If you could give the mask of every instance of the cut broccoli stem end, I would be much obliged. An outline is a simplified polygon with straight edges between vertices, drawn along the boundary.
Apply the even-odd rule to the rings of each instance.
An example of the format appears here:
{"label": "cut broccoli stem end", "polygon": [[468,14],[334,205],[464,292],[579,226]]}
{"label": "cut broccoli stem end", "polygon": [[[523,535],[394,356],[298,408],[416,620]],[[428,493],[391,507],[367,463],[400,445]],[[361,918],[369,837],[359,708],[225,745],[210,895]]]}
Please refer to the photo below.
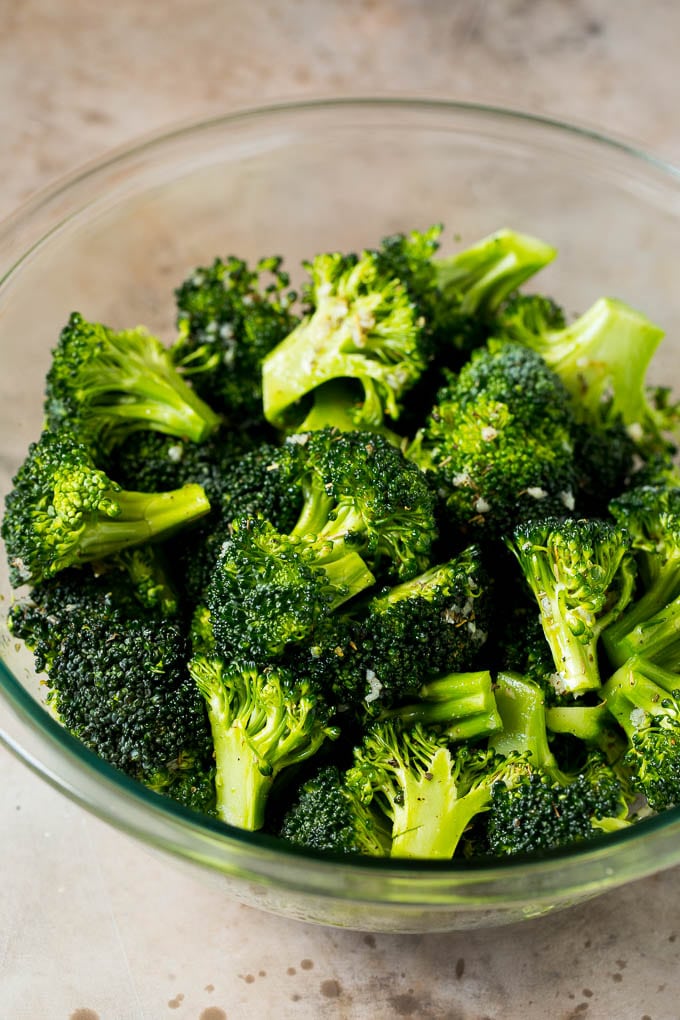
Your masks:
{"label": "cut broccoli stem end", "polygon": [[452,674],[432,681],[422,686],[418,693],[419,701],[390,710],[384,717],[397,717],[410,726],[418,722],[426,726],[436,725],[453,741],[480,739],[495,733],[502,728],[502,721],[498,712],[492,688],[492,679],[489,670],[466,673]]}
{"label": "cut broccoli stem end", "polygon": [[553,768],[557,764],[548,743],[544,694],[536,684],[516,673],[498,673],[495,692],[496,702],[502,722],[502,728],[489,742],[496,752],[505,756],[515,753],[529,754],[533,764],[543,768]]}

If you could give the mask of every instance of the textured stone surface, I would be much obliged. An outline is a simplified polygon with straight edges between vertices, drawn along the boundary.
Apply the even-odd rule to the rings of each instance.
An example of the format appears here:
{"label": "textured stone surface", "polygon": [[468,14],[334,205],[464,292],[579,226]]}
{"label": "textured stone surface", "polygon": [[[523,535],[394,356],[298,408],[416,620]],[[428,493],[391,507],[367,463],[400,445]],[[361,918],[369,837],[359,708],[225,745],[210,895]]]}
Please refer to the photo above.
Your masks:
{"label": "textured stone surface", "polygon": [[[499,930],[462,935],[388,937],[324,930],[272,917],[221,900],[65,801],[2,750],[0,872],[4,878],[0,907],[0,1015],[11,1020],[125,1020],[259,1018],[432,1018],[436,1020],[542,1020],[546,1017],[597,1020],[669,1020],[680,1015],[677,999],[680,870],[674,869],[560,914]],[[117,145],[174,122],[292,97],[373,94],[423,95],[497,103],[572,120],[628,138],[680,163],[677,60],[680,8],[670,0],[465,0],[376,0],[261,2],[207,0],[95,4],[80,0],[27,0],[0,5],[0,132],[3,144],[0,214],[8,213],[33,191]]]}

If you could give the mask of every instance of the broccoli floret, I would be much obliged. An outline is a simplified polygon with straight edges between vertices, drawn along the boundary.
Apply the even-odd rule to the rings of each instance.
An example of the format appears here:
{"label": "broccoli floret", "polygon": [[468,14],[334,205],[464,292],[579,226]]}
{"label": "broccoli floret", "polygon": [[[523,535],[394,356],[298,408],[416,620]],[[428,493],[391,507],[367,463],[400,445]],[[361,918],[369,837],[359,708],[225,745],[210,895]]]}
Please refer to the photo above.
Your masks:
{"label": "broccoli floret", "polygon": [[627,604],[632,594],[634,575],[628,554],[629,538],[625,530],[610,522],[597,519],[583,520],[549,517],[518,525],[506,543],[517,558],[525,579],[537,602],[546,639],[551,649],[555,666],[555,685],[558,692],[577,694],[600,686],[597,656],[597,644],[601,632]]}
{"label": "broccoli floret", "polygon": [[266,520],[242,519],[231,524],[231,537],[224,543],[206,597],[214,619],[215,633],[223,655],[245,655],[240,642],[246,641],[255,659],[280,655],[288,643],[306,639],[318,619],[374,584],[374,570],[409,577],[427,565],[430,548],[435,535],[433,498],[421,473],[382,437],[359,432],[341,433],[328,428],[287,443],[278,456],[289,459],[285,470],[296,480],[305,502],[293,531],[283,535]]}
{"label": "broccoli floret", "polygon": [[497,677],[495,695],[503,727],[490,738],[489,746],[505,758],[509,766],[493,786],[491,803],[486,820],[486,840],[488,851],[498,856],[567,846],[578,840],[594,835],[601,829],[609,830],[625,824],[630,799],[620,777],[600,753],[592,751],[578,773],[565,774],[559,766],[549,742],[545,697],[539,686],[519,674],[503,673]]}
{"label": "broccoli floret", "polygon": [[667,425],[668,416],[648,399],[644,380],[650,362],[664,332],[639,312],[620,301],[607,298],[600,299],[585,313],[567,326],[557,325],[549,303],[529,298],[520,299],[510,303],[500,316],[499,335],[522,343],[539,353],[560,377],[571,394],[582,419],[601,425],[611,424],[620,419],[638,444],[647,449],[664,447],[659,434]]}
{"label": "broccoli floret", "polygon": [[230,537],[223,543],[206,594],[206,603],[212,615],[216,641],[221,654],[228,658],[248,655],[259,664],[281,656],[288,644],[301,642],[311,633],[316,621],[373,583],[374,577],[356,551],[346,548],[326,556],[312,540],[281,534],[265,519],[243,518],[232,522]]}
{"label": "broccoli floret", "polygon": [[475,352],[457,376],[451,376],[449,384],[440,392],[425,429],[407,455],[433,474],[445,499],[447,515],[455,527],[496,535],[522,520],[551,513],[563,513],[574,506],[575,473],[572,438],[573,418],[568,394],[559,379],[536,354],[518,344],[492,342]]}
{"label": "broccoli floret", "polygon": [[279,834],[283,839],[302,848],[346,854],[361,854],[369,856],[388,856],[391,844],[391,828],[380,815],[372,812],[370,805],[366,805],[353,787],[344,781],[344,776],[336,766],[327,766],[303,783],[294,802],[284,817]]}
{"label": "broccoli floret", "polygon": [[477,816],[489,808],[494,784],[514,766],[511,760],[502,759],[492,751],[463,744],[452,751],[445,736],[418,723],[407,728],[395,720],[385,720],[374,724],[366,731],[361,745],[355,749],[355,762],[344,779],[361,797],[365,805],[385,817],[391,827],[392,838],[390,856],[406,858],[451,859],[464,832]]}
{"label": "broccoli floret", "polygon": [[279,257],[269,257],[259,260],[253,270],[241,259],[232,256],[225,259],[216,259],[212,266],[196,268],[176,291],[179,337],[170,351],[179,370],[191,380],[197,392],[236,425],[263,422],[261,367],[265,356],[292,331],[298,320],[292,309],[295,295],[289,288],[289,278]]}
{"label": "broccoli floret", "polygon": [[492,800],[486,819],[486,837],[489,851],[496,856],[503,856],[564,848],[586,839],[624,827],[628,824],[629,798],[618,776],[598,752],[592,752],[583,768],[578,774],[560,779],[550,772],[528,767],[523,774],[517,769],[510,784],[500,781],[494,785]]}
{"label": "broccoli floret", "polygon": [[670,668],[680,664],[680,487],[642,486],[633,489],[611,502],[610,511],[617,522],[628,531],[639,569],[641,590],[623,614],[604,631],[602,641],[608,655],[614,666],[622,665],[631,655],[640,655]]}
{"label": "broccoli floret", "polygon": [[265,359],[263,365],[263,402],[266,419],[276,425],[282,424],[287,410],[320,385],[335,379],[354,379],[360,382],[364,391],[362,403],[355,416],[356,427],[381,426],[385,412],[393,419],[398,418],[400,397],[418,378],[424,369],[428,358],[423,319],[405,284],[382,267],[379,253],[364,250],[361,255],[323,254],[305,264],[311,279],[305,295],[312,310],[300,323]]}
{"label": "broccoli floret", "polygon": [[397,700],[414,696],[422,685],[435,676],[472,669],[487,638],[491,614],[490,581],[477,546],[471,546],[451,560],[394,587],[386,589],[369,602],[363,624],[361,640],[367,670],[369,670],[376,708],[392,704]]}
{"label": "broccoli floret", "polygon": [[63,612],[56,628],[59,636],[50,654],[48,675],[49,701],[62,723],[79,739],[104,760],[142,782],[171,767],[184,752],[196,753],[203,762],[209,756],[210,738],[204,706],[186,669],[189,652],[186,636],[177,622],[138,610],[134,617],[114,603],[88,598],[84,604],[76,602],[70,614]]}
{"label": "broccoli floret", "polygon": [[56,432],[44,432],[39,441],[31,445],[26,459],[13,480],[13,489],[7,494],[2,529],[10,570],[10,581],[15,587],[28,582],[36,583],[66,567],[104,558],[128,547],[167,535],[208,513],[210,506],[202,487],[192,484],[166,493],[144,493],[124,490],[95,465],[89,448],[65,427]]}
{"label": "broccoli floret", "polygon": [[222,820],[237,827],[253,831],[261,828],[264,823],[266,803],[275,778],[284,770],[313,756],[325,740],[339,735],[337,729],[330,725],[331,711],[321,694],[310,683],[296,682],[284,668],[268,667],[259,671],[252,663],[228,663],[213,654],[200,650],[190,659],[189,670],[207,706],[215,753],[216,811]]}
{"label": "broccoli floret", "polygon": [[634,787],[643,794],[652,810],[659,811],[680,804],[680,675],[669,671],[639,656],[633,656],[604,684],[603,695],[608,709],[625,732],[629,745],[622,762],[631,770]]}
{"label": "broccoli floret", "polygon": [[45,414],[48,426],[53,431],[65,425],[97,441],[103,449],[109,449],[134,431],[153,428],[160,432],[200,442],[218,427],[219,419],[212,409],[199,398],[174,367],[168,350],[142,327],[117,332],[102,324],[88,322],[78,313],[73,313],[60,336],[46,380]]}

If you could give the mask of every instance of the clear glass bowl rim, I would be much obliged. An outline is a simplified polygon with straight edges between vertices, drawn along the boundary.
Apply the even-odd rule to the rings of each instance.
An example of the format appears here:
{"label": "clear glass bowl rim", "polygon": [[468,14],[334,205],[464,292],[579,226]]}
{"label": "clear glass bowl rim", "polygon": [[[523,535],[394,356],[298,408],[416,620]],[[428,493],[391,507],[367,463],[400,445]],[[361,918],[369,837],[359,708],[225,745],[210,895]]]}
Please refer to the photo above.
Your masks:
{"label": "clear glass bowl rim", "polygon": [[[152,847],[207,867],[294,891],[348,897],[362,903],[405,903],[447,909],[456,904],[484,907],[518,904],[531,894],[535,903],[579,898],[649,874],[680,861],[680,806],[606,838],[539,857],[475,863],[335,858],[291,848],[266,835],[245,832],[202,817],[156,795],[101,761],[58,724],[0,660],[0,698],[10,715],[0,716],[0,741],[39,776],[94,815]],[[306,114],[371,111],[450,114],[474,125],[498,123],[560,136],[564,144],[581,143],[604,158],[623,159],[680,191],[680,169],[636,146],[585,127],[543,116],[497,106],[429,99],[355,97],[300,101],[250,108],[148,134],[131,145],[120,146],[35,194],[0,224],[0,289],[11,285],[12,276],[35,249],[44,244],[62,224],[82,214],[106,176],[173,141],[221,130],[242,122],[269,124],[286,117],[304,120]],[[45,764],[39,752],[58,757],[59,768]]]}

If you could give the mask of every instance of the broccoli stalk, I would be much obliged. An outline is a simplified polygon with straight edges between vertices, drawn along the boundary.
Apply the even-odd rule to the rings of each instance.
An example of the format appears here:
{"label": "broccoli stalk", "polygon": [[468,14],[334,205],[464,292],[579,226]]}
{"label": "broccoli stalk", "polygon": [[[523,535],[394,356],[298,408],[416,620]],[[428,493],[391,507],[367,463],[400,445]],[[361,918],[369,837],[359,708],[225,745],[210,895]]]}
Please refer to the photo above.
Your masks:
{"label": "broccoli stalk", "polygon": [[557,693],[579,694],[601,686],[597,657],[597,643],[602,630],[621,612],[632,596],[634,577],[628,556],[628,538],[623,529],[607,521],[552,518],[548,517],[517,526],[506,543],[519,562],[525,579],[537,602],[545,635],[553,656],[556,672],[554,683]]}
{"label": "broccoli stalk", "polygon": [[552,261],[557,253],[555,249],[536,238],[507,229],[503,229],[482,239],[476,244],[454,255],[436,259],[437,282],[445,302],[457,304],[464,315],[496,310],[507,296],[531,276]]}
{"label": "broccoli stalk", "polygon": [[510,304],[501,316],[500,335],[521,342],[539,353],[560,377],[574,398],[575,405],[586,419],[600,423],[606,418],[612,421],[620,418],[634,437],[641,441],[645,438],[655,441],[664,425],[663,417],[648,400],[644,381],[648,367],[664,332],[639,312],[618,300],[603,298],[568,326],[554,328],[548,305],[526,298]]}
{"label": "broccoli stalk", "polygon": [[170,533],[209,513],[210,505],[201,486],[192,483],[171,492],[149,493],[126,491],[95,467],[90,451],[68,428],[46,433],[34,443],[13,481],[14,487],[7,497],[2,529],[10,567],[10,580],[14,586],[47,578],[66,567],[104,558],[121,550]]}
{"label": "broccoli stalk", "polygon": [[613,674],[603,687],[603,695],[608,709],[625,732],[629,745],[622,762],[632,771],[634,784],[653,810],[662,810],[680,803],[680,676],[661,667],[642,657],[633,656]]}
{"label": "broccoli stalk", "polygon": [[268,669],[260,671],[251,664],[228,664],[212,656],[200,652],[190,659],[189,670],[206,702],[214,746],[216,767],[215,776],[217,816],[229,824],[251,831],[259,830],[264,823],[266,805],[275,778],[285,769],[314,755],[325,740],[337,736],[338,731],[328,724],[329,712],[320,696],[306,683],[294,684],[284,669]]}
{"label": "broccoli stalk", "polygon": [[465,740],[475,740],[495,734],[503,726],[494,695],[492,676],[488,669],[464,673],[451,673],[423,684],[417,692],[417,701],[389,710],[383,714],[383,718],[396,718],[411,726],[417,722],[427,727],[435,727],[453,743]]}
{"label": "broccoli stalk", "polygon": [[160,432],[200,442],[217,429],[220,420],[204,401],[199,398],[174,367],[168,350],[142,327],[117,332],[101,324],[87,322],[78,312],[73,314],[60,336],[47,377],[45,411],[48,427],[54,430],[64,425],[79,429],[85,435],[97,436],[102,448],[109,449],[135,430],[152,428]]}

